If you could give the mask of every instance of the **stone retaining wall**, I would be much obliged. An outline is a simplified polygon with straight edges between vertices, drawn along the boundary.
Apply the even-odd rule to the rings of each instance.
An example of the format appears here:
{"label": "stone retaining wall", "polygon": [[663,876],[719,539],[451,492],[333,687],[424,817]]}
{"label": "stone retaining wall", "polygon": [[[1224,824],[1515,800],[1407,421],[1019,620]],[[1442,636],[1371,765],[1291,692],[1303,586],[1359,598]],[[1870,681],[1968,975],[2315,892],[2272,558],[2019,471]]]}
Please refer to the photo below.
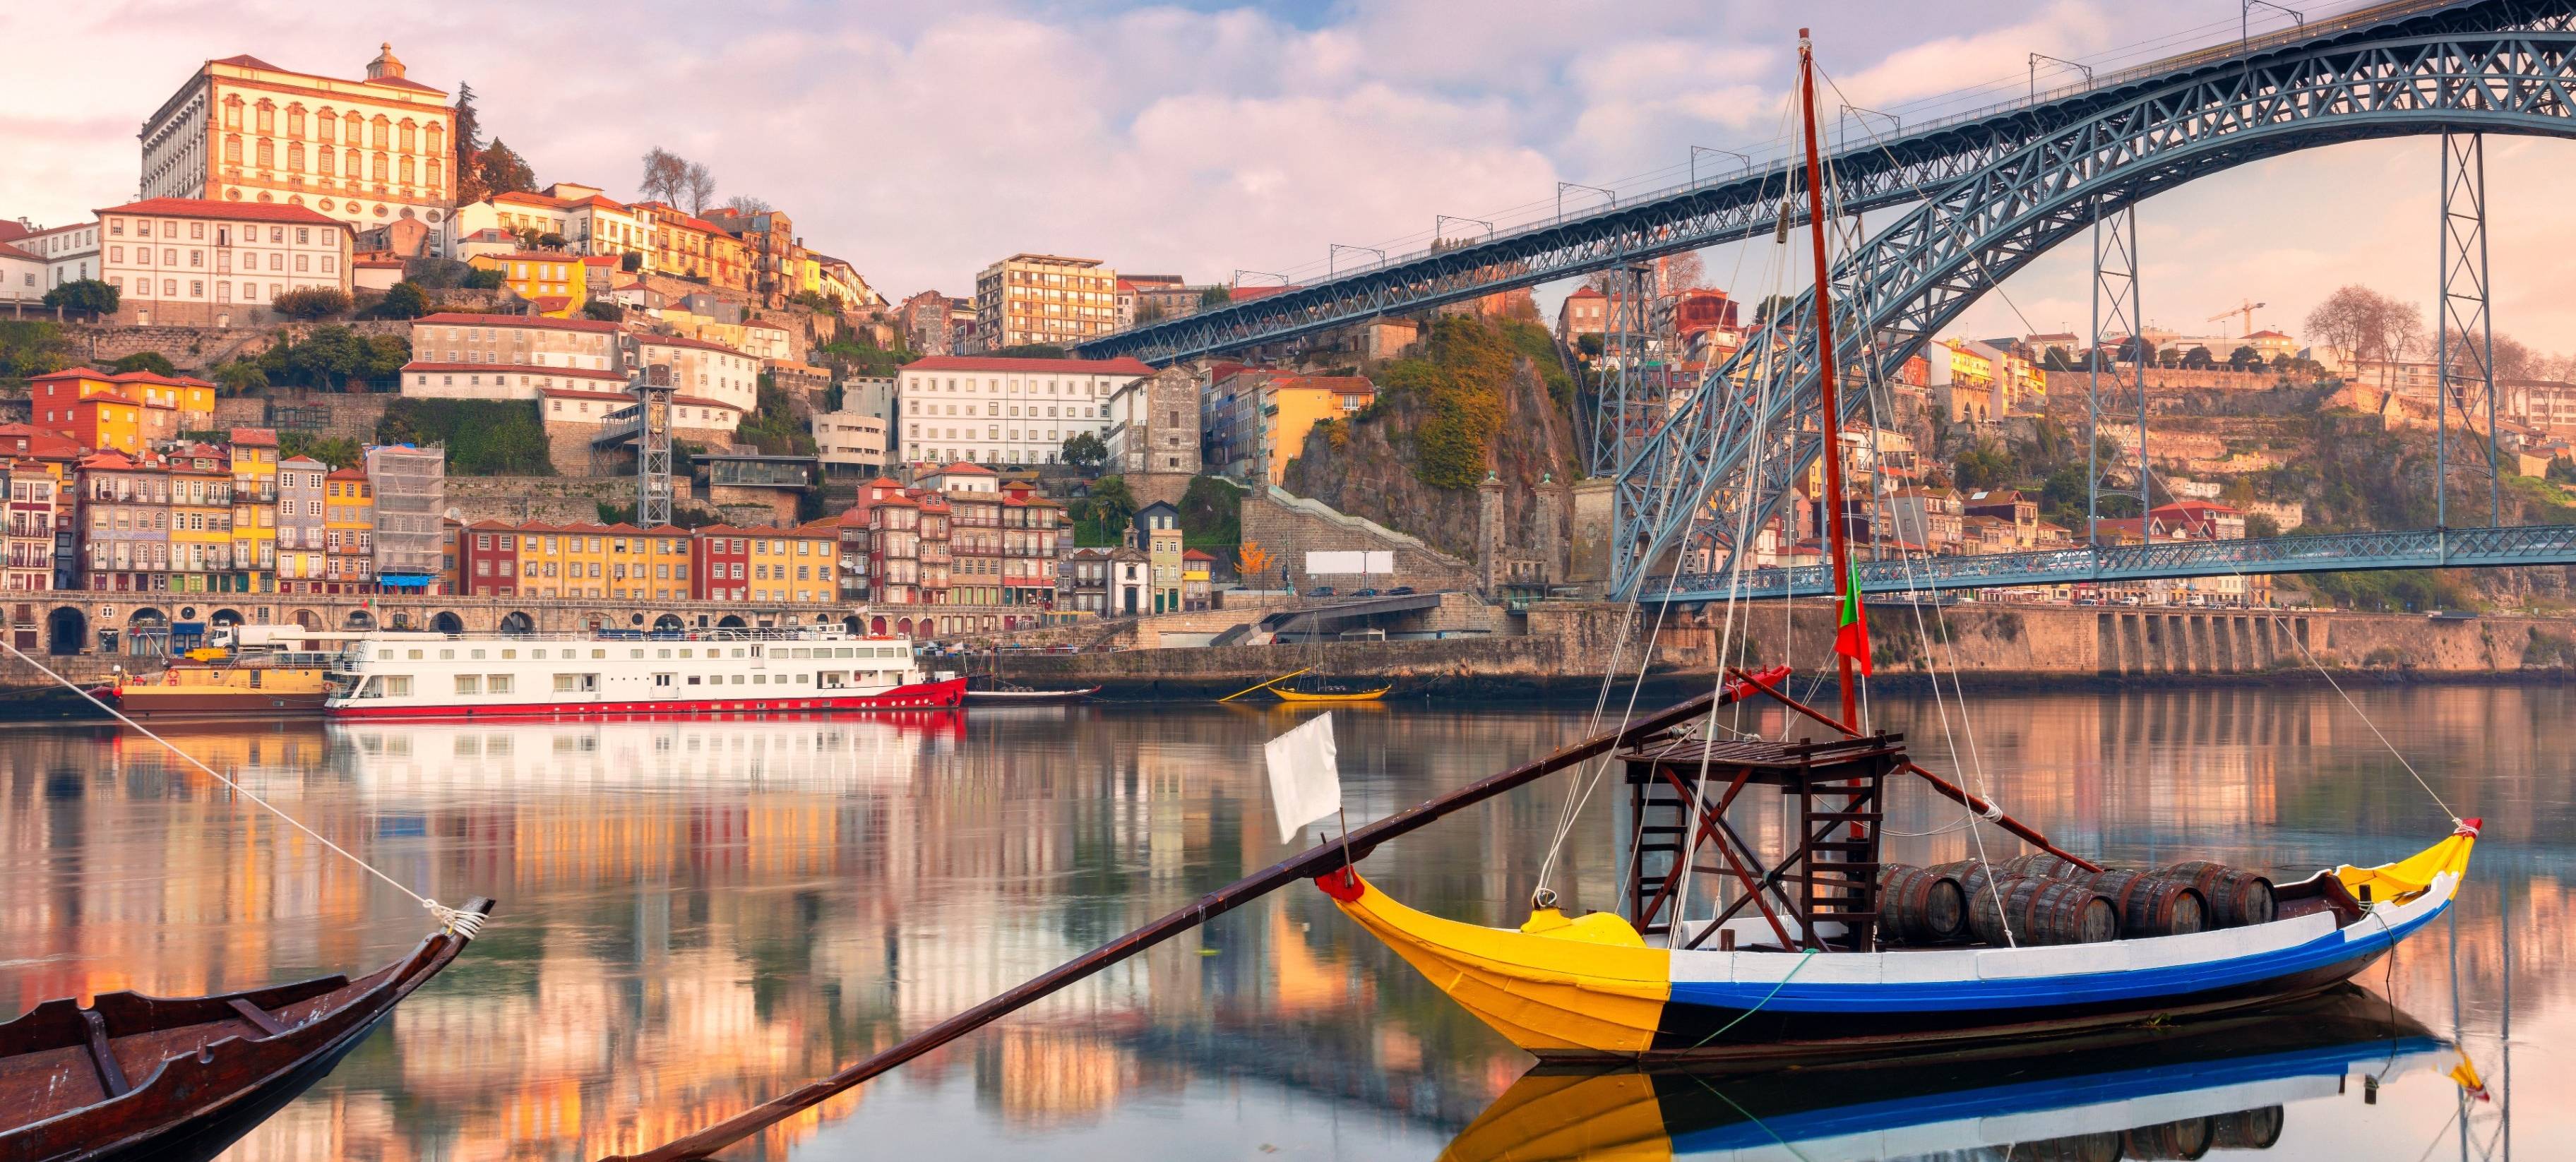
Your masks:
{"label": "stone retaining wall", "polygon": [[[1273,576],[1261,579],[1263,583],[1275,583],[1276,569],[1284,566],[1300,588],[1326,583],[1345,590],[1363,585],[1384,588],[1410,586],[1423,591],[1476,589],[1478,579],[1472,563],[1436,550],[1419,540],[1364,519],[1340,513],[1316,501],[1295,497],[1273,486],[1253,490],[1242,499],[1241,526],[1244,541],[1257,543],[1274,561]],[[1394,576],[1309,577],[1305,572],[1306,553],[1328,551],[1385,551],[1394,553]]]}

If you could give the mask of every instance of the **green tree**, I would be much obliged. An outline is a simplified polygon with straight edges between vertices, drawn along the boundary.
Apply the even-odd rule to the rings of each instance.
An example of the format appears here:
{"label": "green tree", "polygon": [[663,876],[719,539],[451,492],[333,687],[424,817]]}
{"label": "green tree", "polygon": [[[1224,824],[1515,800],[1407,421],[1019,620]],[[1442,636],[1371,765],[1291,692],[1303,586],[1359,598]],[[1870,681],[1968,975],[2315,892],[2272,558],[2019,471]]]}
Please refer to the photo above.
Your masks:
{"label": "green tree", "polygon": [[1754,321],[1758,324],[1770,322],[1777,316],[1790,310],[1795,304],[1796,299],[1784,294],[1771,294],[1762,299],[1756,309]]}
{"label": "green tree", "polygon": [[505,280],[502,270],[496,268],[472,268],[464,279],[463,284],[466,289],[497,289],[503,286]]}
{"label": "green tree", "polygon": [[2241,371],[2249,370],[2262,364],[2260,353],[2250,345],[2240,345],[2230,354],[2229,363],[2235,369]]}
{"label": "green tree", "polygon": [[331,437],[312,432],[291,430],[279,433],[279,456],[283,459],[305,456],[336,467],[356,466],[360,463],[363,453],[358,441],[349,437]]}
{"label": "green tree", "polygon": [[2270,515],[2257,513],[2246,516],[2246,537],[2256,539],[2274,538],[2281,535],[2282,531],[2277,520]]}
{"label": "green tree", "polygon": [[640,271],[643,263],[643,253],[636,251],[628,251],[620,255],[619,266],[621,271],[631,273]]}
{"label": "green tree", "polygon": [[813,290],[801,290],[791,297],[790,301],[821,314],[837,316],[841,314],[840,304],[837,300]]}
{"label": "green tree", "polygon": [[118,288],[98,279],[78,279],[62,283],[47,291],[42,301],[45,307],[103,316],[115,313],[122,298]]}
{"label": "green tree", "polygon": [[49,320],[0,320],[0,378],[20,379],[61,369],[72,364],[72,347],[61,327]]}
{"label": "green tree", "polygon": [[1202,308],[1226,306],[1232,301],[1230,289],[1222,285],[1213,285],[1202,289],[1199,299],[1199,304]]}
{"label": "green tree", "polygon": [[1167,312],[1160,301],[1148,300],[1139,303],[1134,313],[1133,324],[1141,326],[1161,321],[1167,317]]}
{"label": "green tree", "polygon": [[529,164],[496,136],[489,148],[481,151],[478,161],[480,178],[489,194],[530,192],[536,189],[536,181]]}
{"label": "green tree", "polygon": [[1043,344],[1023,344],[1003,348],[992,353],[996,356],[1010,358],[1051,359],[1062,359],[1070,357],[1069,352],[1062,346]]}
{"label": "green tree", "polygon": [[177,376],[177,368],[166,356],[156,351],[140,351],[122,357],[110,363],[108,370],[115,373],[143,371],[162,376]]}
{"label": "green tree", "polygon": [[457,202],[461,205],[482,200],[489,193],[480,174],[481,135],[475,95],[469,84],[459,82],[454,123],[452,173],[456,175],[455,189]]}
{"label": "green tree", "polygon": [[252,359],[236,358],[217,367],[212,374],[221,395],[236,396],[267,387],[269,382],[266,372],[258,361]]}
{"label": "green tree", "polygon": [[1217,477],[1201,475],[1192,478],[1179,505],[1179,519],[1186,543],[1195,547],[1236,547],[1241,541],[1240,512],[1243,490],[1230,482]]}
{"label": "green tree", "polygon": [[373,313],[380,318],[402,320],[415,319],[430,313],[431,307],[427,297],[419,284],[406,280],[396,283],[373,309]]}
{"label": "green tree", "polygon": [[1060,455],[1064,463],[1086,469],[1097,469],[1107,460],[1107,450],[1103,441],[1095,434],[1085,431],[1067,437],[1063,444]]}
{"label": "green tree", "polygon": [[2052,346],[2047,349],[2042,359],[2042,369],[2049,371],[2071,371],[2077,369],[2065,349]]}
{"label": "green tree", "polygon": [[1103,476],[1093,483],[1086,507],[1090,520],[1114,537],[1121,535],[1141,506],[1121,475]]}
{"label": "green tree", "polygon": [[450,475],[555,475],[540,418],[534,406],[524,401],[504,401],[400,398],[391,400],[376,429],[376,443],[440,444],[445,446]]}
{"label": "green tree", "polygon": [[340,315],[349,311],[352,305],[351,297],[347,293],[331,287],[309,287],[283,292],[274,297],[270,304],[271,310],[291,319],[308,321]]}
{"label": "green tree", "polygon": [[624,316],[624,309],[616,302],[602,298],[593,298],[586,302],[582,309],[584,316],[590,319],[605,322],[620,322]]}
{"label": "green tree", "polygon": [[562,234],[549,231],[538,234],[535,240],[538,248],[545,250],[557,250],[566,246],[567,240]]}
{"label": "green tree", "polygon": [[752,444],[764,455],[814,455],[816,450],[809,422],[796,416],[787,391],[776,386],[771,375],[759,375],[755,409],[740,421],[736,433],[737,439]]}

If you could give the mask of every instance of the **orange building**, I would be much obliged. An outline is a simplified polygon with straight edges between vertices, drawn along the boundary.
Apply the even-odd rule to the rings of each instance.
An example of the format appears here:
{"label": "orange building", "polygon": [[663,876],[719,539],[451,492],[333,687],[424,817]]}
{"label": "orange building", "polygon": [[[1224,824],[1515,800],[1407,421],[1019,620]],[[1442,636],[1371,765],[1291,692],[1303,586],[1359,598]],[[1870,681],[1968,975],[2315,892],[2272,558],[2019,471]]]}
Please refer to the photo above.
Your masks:
{"label": "orange building", "polygon": [[62,434],[90,448],[139,452],[146,442],[172,439],[180,429],[211,427],[214,404],[214,384],[188,376],[164,376],[142,371],[117,373],[77,366],[30,379],[30,401],[34,425],[40,430]]}

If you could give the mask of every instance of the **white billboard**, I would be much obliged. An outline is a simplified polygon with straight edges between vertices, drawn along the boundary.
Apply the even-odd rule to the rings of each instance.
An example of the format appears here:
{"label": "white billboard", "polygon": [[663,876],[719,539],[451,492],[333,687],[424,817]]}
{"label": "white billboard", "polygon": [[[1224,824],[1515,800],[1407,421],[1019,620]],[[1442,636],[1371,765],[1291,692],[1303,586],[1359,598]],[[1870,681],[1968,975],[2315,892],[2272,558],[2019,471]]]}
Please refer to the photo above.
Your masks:
{"label": "white billboard", "polygon": [[1306,571],[1309,575],[1358,574],[1367,571],[1366,553],[1354,551],[1308,551],[1306,555]]}

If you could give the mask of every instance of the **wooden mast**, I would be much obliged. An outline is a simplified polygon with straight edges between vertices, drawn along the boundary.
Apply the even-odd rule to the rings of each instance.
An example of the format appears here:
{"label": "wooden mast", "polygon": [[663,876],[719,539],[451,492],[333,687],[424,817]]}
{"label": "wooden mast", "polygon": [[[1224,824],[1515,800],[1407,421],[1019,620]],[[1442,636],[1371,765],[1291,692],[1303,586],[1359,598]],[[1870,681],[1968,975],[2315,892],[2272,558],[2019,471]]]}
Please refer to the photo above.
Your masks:
{"label": "wooden mast", "polygon": [[[1814,275],[1813,302],[1820,373],[1823,449],[1823,494],[1818,507],[1825,510],[1830,569],[1838,612],[1851,581],[1839,436],[1838,376],[1829,287],[1829,271],[1810,31],[1803,27],[1799,33],[1799,63],[1804,127],[1806,188]],[[1838,653],[1842,726],[1857,731],[1857,702],[1853,658]]]}

